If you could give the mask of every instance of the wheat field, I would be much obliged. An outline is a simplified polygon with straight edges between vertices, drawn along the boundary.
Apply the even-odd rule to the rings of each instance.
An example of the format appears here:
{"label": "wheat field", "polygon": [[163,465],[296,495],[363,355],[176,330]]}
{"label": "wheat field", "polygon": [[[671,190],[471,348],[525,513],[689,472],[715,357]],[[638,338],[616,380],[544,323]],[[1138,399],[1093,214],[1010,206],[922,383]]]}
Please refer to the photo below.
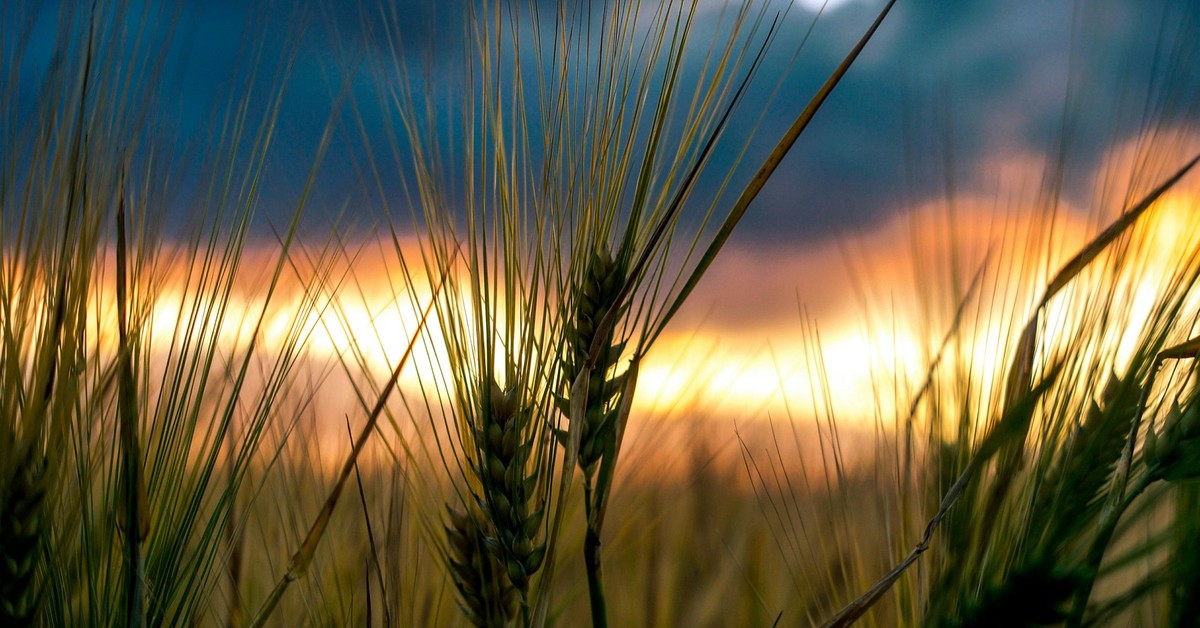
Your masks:
{"label": "wheat field", "polygon": [[[941,192],[835,241],[762,248],[733,237],[760,226],[795,153],[838,149],[807,142],[821,116],[853,107],[854,73],[897,39],[890,25],[930,14],[931,2],[553,2],[472,0],[425,22],[403,2],[256,4],[211,114],[166,106],[187,89],[173,73],[181,55],[202,75],[218,54],[190,4],[99,0],[89,3],[13,3],[0,16],[0,596],[0,626],[456,626],[1191,626],[1200,621],[1200,370],[1200,183],[1190,6],[1165,3],[1153,61],[1120,59],[1134,77],[1114,99],[1140,113],[1097,159],[1080,159],[1081,121],[1108,111],[1089,98],[1086,62],[1065,69],[1066,99],[1047,154],[988,172],[987,184],[955,180],[954,132],[908,140],[913,171],[941,159]],[[795,285],[834,291],[855,305],[855,322],[821,320],[800,303],[773,341],[709,318],[712,302],[766,309],[745,299],[786,300]],[[1070,38],[1084,52],[1106,46],[1084,1]],[[809,38],[830,20],[838,55],[806,66]],[[748,335],[768,348],[748,367],[720,347]],[[318,123],[295,114],[292,98],[316,103]],[[852,33],[831,15],[841,9],[863,17]]]}

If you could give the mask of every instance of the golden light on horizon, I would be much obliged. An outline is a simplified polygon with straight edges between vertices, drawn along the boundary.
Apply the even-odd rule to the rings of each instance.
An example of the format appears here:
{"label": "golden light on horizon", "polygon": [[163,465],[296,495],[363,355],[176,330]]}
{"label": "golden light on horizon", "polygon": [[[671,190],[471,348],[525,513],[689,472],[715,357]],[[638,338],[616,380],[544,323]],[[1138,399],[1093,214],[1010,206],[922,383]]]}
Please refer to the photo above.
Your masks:
{"label": "golden light on horizon", "polygon": [[[892,417],[924,375],[949,322],[950,307],[932,310],[920,300],[937,294],[911,260],[913,247],[922,247],[934,262],[954,256],[965,270],[990,259],[980,297],[973,310],[973,327],[962,332],[956,353],[946,358],[946,368],[971,369],[985,388],[999,380],[1005,364],[999,359],[1016,339],[1005,330],[1022,323],[1052,271],[1098,229],[1071,211],[1057,214],[1053,228],[1034,212],[1016,213],[998,221],[992,203],[959,201],[957,241],[945,241],[944,225],[917,209],[861,235],[855,261],[874,286],[874,302],[888,305],[863,313],[862,295],[855,295],[842,244],[830,242],[795,251],[731,248],[676,321],[643,360],[633,408],[638,416],[673,420],[704,416],[804,419],[832,408],[840,421],[863,423]],[[412,286],[399,280],[384,254],[376,260],[342,264],[334,275],[350,277],[339,289],[319,288],[316,299],[302,278],[284,277],[269,306],[260,291],[266,268],[248,267],[245,280],[236,281],[227,300],[200,297],[184,283],[187,269],[167,269],[158,292],[140,297],[150,303],[143,335],[158,352],[190,335],[213,339],[227,355],[255,346],[269,352],[297,341],[306,364],[343,365],[378,383],[385,381],[416,333],[422,310],[433,294],[423,268],[411,266]],[[1133,232],[1126,249],[1128,271],[1111,288],[1113,302],[1124,308],[1122,322],[1110,334],[1118,364],[1127,364],[1169,273],[1178,269],[1181,257],[1200,246],[1200,221],[1195,220],[1196,195],[1181,190],[1164,197]],[[451,377],[442,329],[434,316],[424,328],[400,377],[401,389],[416,393],[434,377],[445,383]],[[110,285],[94,296],[98,313],[91,321],[102,352],[115,350],[115,302]],[[1049,302],[1043,318],[1046,328],[1068,333],[1076,322],[1073,302],[1061,297]],[[743,276],[761,264],[776,267],[780,272],[746,283]],[[1057,237],[1046,251],[1034,253],[1028,244],[1051,232]],[[808,314],[779,296],[791,293],[815,309]],[[1091,269],[1080,282],[1114,277]],[[264,251],[247,257],[264,265],[273,255]],[[1200,311],[1195,294],[1188,306]]]}

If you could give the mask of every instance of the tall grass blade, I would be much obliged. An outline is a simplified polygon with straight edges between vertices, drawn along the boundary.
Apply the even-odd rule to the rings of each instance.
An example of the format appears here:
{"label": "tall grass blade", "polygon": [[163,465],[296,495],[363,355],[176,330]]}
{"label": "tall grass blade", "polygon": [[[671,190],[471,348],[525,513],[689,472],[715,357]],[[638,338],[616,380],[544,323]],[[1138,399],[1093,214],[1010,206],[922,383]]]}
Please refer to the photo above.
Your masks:
{"label": "tall grass blade", "polygon": [[138,435],[137,391],[132,364],[134,353],[129,329],[128,258],[126,229],[127,221],[123,179],[117,210],[116,273],[116,289],[119,348],[119,376],[117,393],[123,467],[122,481],[123,509],[125,525],[125,561],[126,583],[125,620],[130,627],[137,627],[143,625],[146,601],[145,562],[143,544],[149,533],[150,524]]}

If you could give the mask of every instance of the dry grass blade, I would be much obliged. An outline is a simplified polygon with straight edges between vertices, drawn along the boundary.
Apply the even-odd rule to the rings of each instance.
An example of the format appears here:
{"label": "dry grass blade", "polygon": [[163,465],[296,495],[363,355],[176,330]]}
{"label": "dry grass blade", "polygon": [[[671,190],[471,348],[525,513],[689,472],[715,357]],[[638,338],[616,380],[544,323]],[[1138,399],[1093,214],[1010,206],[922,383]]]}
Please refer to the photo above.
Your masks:
{"label": "dry grass blade", "polygon": [[1159,360],[1172,359],[1193,359],[1200,356],[1200,335],[1184,342],[1161,351],[1158,355]]}
{"label": "dry grass blade", "polygon": [[410,357],[445,281],[445,272],[435,288],[429,303],[424,310],[404,353],[401,357],[368,416],[368,420],[357,437],[351,452],[342,467],[334,486],[308,532],[301,546],[291,558],[288,569],[278,582],[250,625],[256,628],[264,625],[290,584],[298,578],[307,568],[329,522],[345,484],[354,470],[358,458],[374,430],[399,379],[400,374]]}

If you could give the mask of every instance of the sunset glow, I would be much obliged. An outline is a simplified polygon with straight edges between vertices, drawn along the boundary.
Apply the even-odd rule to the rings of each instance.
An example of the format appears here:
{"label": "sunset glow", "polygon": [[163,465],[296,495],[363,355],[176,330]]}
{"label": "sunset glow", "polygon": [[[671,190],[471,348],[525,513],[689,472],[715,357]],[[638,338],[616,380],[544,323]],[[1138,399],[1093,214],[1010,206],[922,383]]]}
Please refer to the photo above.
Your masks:
{"label": "sunset glow", "polygon": [[[944,228],[935,217],[897,219],[846,243],[832,242],[787,255],[733,248],[675,323],[643,361],[634,409],[638,417],[665,419],[699,416],[741,418],[786,417],[799,420],[834,408],[841,422],[891,417],[925,372],[935,349],[928,339],[945,334],[948,311],[934,320],[934,333],[920,320],[918,296],[930,286],[912,284],[910,242],[931,242],[932,259],[956,258],[964,269],[977,267],[989,249],[994,255],[985,285],[1021,287],[1033,298],[1037,282],[1085,241],[1089,228],[1084,221],[1059,214],[1058,239],[1050,254],[1016,264],[1009,255],[1027,255],[1019,242],[1050,227],[1027,217],[996,223],[990,207],[973,214],[960,208],[957,242],[934,241]],[[332,364],[340,360],[378,382],[384,382],[408,346],[432,292],[421,268],[410,269],[418,279],[412,287],[397,281],[386,255],[360,257],[352,267],[339,267],[331,276],[353,275],[353,287],[304,307],[304,283],[293,276],[282,279],[275,300],[265,310],[259,282],[237,281],[226,304],[188,297],[181,268],[166,271],[162,289],[154,294],[144,334],[160,352],[190,334],[216,335],[224,352],[244,351],[255,337],[255,322],[262,316],[257,342],[267,352],[297,336],[308,364]],[[1127,362],[1139,332],[1169,272],[1200,238],[1190,193],[1165,196],[1136,231],[1128,246],[1130,281],[1119,286],[1117,302],[1128,302],[1127,326],[1113,332],[1120,362]],[[436,315],[424,329],[400,378],[401,389],[417,393],[421,376],[451,377]],[[976,322],[966,353],[983,382],[996,380],[998,329],[1002,317],[1025,316],[1029,313],[994,311]],[[110,352],[115,345],[114,295],[98,294],[104,314],[95,320],[101,349]],[[850,281],[851,266],[869,269],[874,284],[867,286],[875,310],[863,313]],[[1052,301],[1044,319],[1049,329],[1070,328],[1063,299]],[[751,283],[740,281],[738,275],[768,263],[781,270]],[[997,270],[1022,268],[1031,276],[997,276]],[[267,267],[247,270],[246,277],[262,277],[271,270]],[[265,265],[272,257],[264,250],[250,257]],[[778,299],[779,294],[794,294],[792,303]],[[351,400],[325,399],[334,406]]]}

